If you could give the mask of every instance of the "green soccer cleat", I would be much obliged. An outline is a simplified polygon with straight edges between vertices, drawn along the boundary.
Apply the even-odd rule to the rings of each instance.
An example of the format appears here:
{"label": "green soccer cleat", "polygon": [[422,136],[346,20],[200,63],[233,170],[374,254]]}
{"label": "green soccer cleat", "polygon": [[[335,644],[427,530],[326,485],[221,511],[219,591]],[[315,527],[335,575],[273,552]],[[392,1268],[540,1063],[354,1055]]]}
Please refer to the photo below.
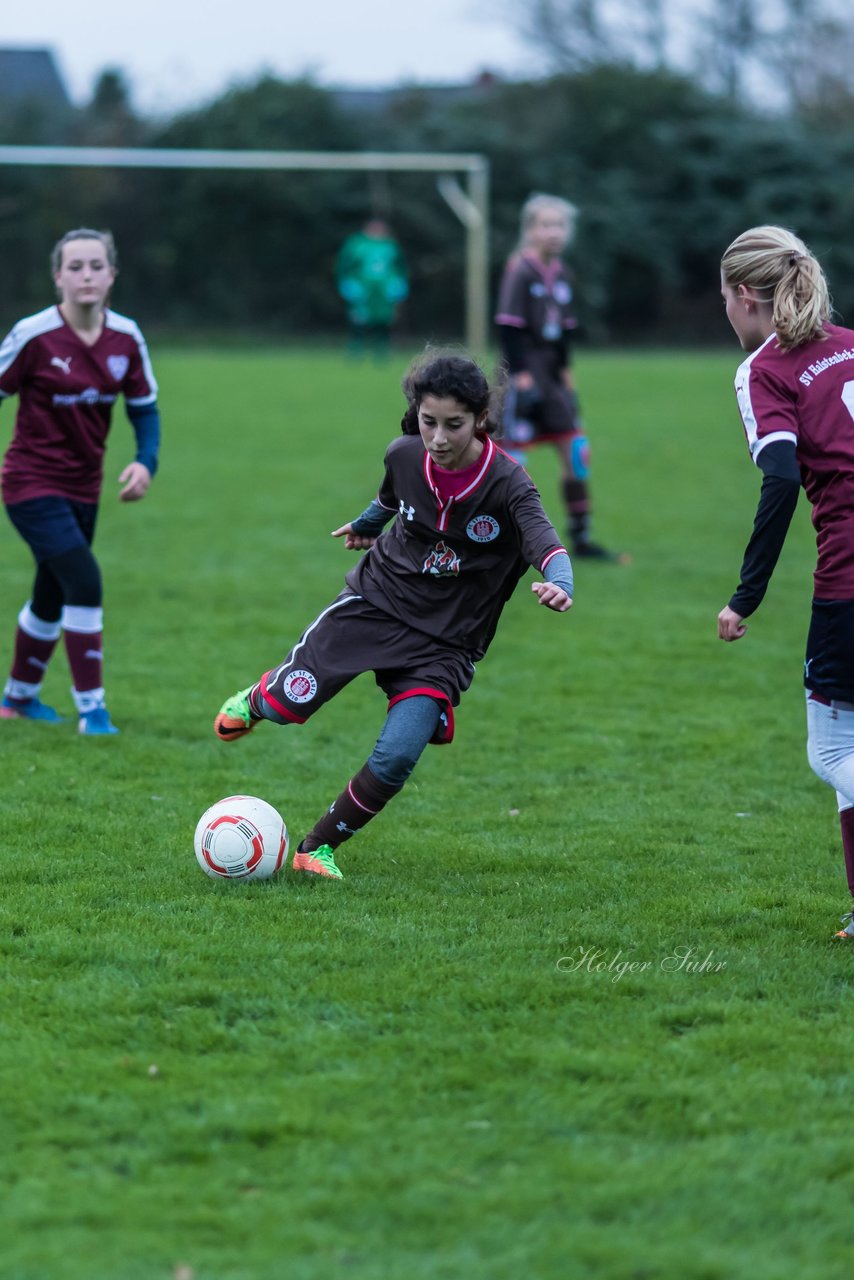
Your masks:
{"label": "green soccer cleat", "polygon": [[243,736],[250,732],[258,722],[259,717],[253,715],[249,702],[249,695],[253,686],[231,696],[226,701],[215,718],[214,729],[216,736],[225,741],[230,741]]}
{"label": "green soccer cleat", "polygon": [[322,845],[317,849],[310,852],[302,851],[299,847],[292,858],[292,869],[312,875],[330,878],[343,879],[343,875],[334,860],[334,852],[330,846]]}

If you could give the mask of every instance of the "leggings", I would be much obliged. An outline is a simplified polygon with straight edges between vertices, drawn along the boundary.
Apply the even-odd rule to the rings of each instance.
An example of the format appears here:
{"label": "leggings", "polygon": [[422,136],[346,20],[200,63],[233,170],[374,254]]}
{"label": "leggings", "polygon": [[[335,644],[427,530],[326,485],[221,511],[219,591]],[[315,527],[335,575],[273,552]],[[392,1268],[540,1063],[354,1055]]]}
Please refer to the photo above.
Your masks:
{"label": "leggings", "polygon": [[93,608],[101,607],[102,601],[102,584],[99,566],[90,548],[86,546],[79,546],[38,564],[32,594],[31,611],[41,620],[47,622],[59,622],[64,605]]}

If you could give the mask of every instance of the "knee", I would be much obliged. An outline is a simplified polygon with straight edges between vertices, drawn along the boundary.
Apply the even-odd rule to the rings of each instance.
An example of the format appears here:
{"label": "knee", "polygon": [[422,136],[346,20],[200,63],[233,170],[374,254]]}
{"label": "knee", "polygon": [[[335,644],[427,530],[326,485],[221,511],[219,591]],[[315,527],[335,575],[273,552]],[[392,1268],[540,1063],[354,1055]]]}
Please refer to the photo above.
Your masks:
{"label": "knee", "polygon": [[809,764],[814,773],[823,781],[830,784],[830,777],[825,758],[825,754],[816,741],[814,735],[809,733],[807,743],[807,756]]}
{"label": "knee", "polygon": [[851,793],[854,776],[854,714],[809,700],[808,705],[808,722],[807,755],[810,766],[817,776],[835,789],[845,794]]}
{"label": "knee", "polygon": [[61,586],[65,605],[87,608],[99,608],[102,603],[102,586],[100,570],[94,556],[88,547],[77,547],[47,562],[47,566],[54,578]]}
{"label": "knee", "polygon": [[401,788],[412,772],[423,751],[437,729],[441,709],[439,703],[430,696],[412,696],[394,704],[389,711],[384,728],[368,761],[369,768],[381,782]]}
{"label": "knee", "polygon": [[403,786],[413,771],[421,752],[403,747],[399,744],[386,744],[378,742],[368,761],[369,768],[379,780],[388,785]]}

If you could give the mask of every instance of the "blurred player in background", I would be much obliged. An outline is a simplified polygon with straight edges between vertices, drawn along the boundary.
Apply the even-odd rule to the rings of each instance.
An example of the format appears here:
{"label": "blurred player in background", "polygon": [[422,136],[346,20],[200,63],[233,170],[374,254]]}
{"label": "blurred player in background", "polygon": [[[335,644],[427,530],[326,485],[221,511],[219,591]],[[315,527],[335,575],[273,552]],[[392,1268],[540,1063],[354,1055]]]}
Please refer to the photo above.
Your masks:
{"label": "blurred player in background", "polygon": [[[747,356],[738,369],[734,385],[751,456],[763,476],[753,531],[743,559],[738,589],[718,616],[718,636],[728,642],[742,639],[747,629],[744,620],[753,614],[763,599],[803,487],[811,504],[818,552],[804,674],[807,693],[808,757],[814,772],[836,790],[848,884],[854,894],[854,331],[830,323],[831,305],[823,269],[804,243],[788,229],[761,225],[744,232],[723,253],[721,283],[727,316]],[[837,938],[854,938],[851,912]]]}
{"label": "blurred player in background", "polygon": [[503,608],[529,564],[544,576],[531,585],[539,603],[561,614],[571,607],[572,573],[568,556],[542,508],[539,495],[526,472],[493,444],[489,386],[480,368],[466,357],[429,354],[411,367],[402,384],[408,407],[402,423],[403,436],[389,444],[379,496],[358,518],[332,532],[349,549],[368,552],[346,576],[344,591],[313,621],[287,657],[257,683],[227,700],[215,721],[215,732],[225,742],[248,733],[260,719],[300,725],[358,675],[371,670],[388,700],[388,717],[370,757],[300,844],[293,858],[294,870],[341,879],[333,854],[339,845],[367,824],[403,787],[427,743],[450,743],[454,730],[453,712],[493,637]]}
{"label": "blurred player in background", "polygon": [[336,281],[339,294],[346,303],[350,337],[350,351],[359,355],[371,352],[380,359],[388,355],[391,332],[400,304],[408,295],[408,275],[402,251],[384,219],[371,218],[358,233],[349,236],[339,251],[336,264]]}
{"label": "blurred player in background", "polygon": [[573,556],[615,562],[628,559],[609,551],[590,537],[589,449],[570,366],[569,335],[577,326],[573,303],[573,280],[561,256],[573,237],[577,211],[574,205],[556,196],[535,193],[522,207],[520,243],[504,269],[495,319],[503,358],[511,376],[511,388],[506,398],[502,447],[521,462],[527,449],[542,442],[555,446],[561,462],[561,486]]}
{"label": "blurred player in background", "polygon": [[68,232],[55,246],[50,260],[60,303],[18,322],[0,346],[0,398],[19,396],[14,434],[0,473],[3,501],[12,524],[30,548],[37,565],[31,598],[19,612],[12,665],[0,708],[0,717],[56,722],[62,718],[39,698],[45,672],[60,635],[64,636],[80,733],[100,735],[118,733],[106,709],[102,673],[102,586],[100,570],[91,550],[102,480],[103,459],[115,401],[122,395],[137,441],[136,459],[119,474],[119,500],[130,503],[144,497],[156,469],[160,431],[156,385],[143,335],[133,321],[108,309],[107,303],[118,271],[112,235],[84,228]]}

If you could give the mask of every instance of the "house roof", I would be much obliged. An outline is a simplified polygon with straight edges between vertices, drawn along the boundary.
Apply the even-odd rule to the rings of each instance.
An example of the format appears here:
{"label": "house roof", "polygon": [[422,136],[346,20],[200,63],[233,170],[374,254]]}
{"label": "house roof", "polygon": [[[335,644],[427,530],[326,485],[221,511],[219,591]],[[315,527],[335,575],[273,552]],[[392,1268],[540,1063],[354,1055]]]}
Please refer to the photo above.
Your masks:
{"label": "house roof", "polygon": [[29,99],[60,107],[70,107],[71,103],[52,51],[48,49],[0,48],[0,100]]}

